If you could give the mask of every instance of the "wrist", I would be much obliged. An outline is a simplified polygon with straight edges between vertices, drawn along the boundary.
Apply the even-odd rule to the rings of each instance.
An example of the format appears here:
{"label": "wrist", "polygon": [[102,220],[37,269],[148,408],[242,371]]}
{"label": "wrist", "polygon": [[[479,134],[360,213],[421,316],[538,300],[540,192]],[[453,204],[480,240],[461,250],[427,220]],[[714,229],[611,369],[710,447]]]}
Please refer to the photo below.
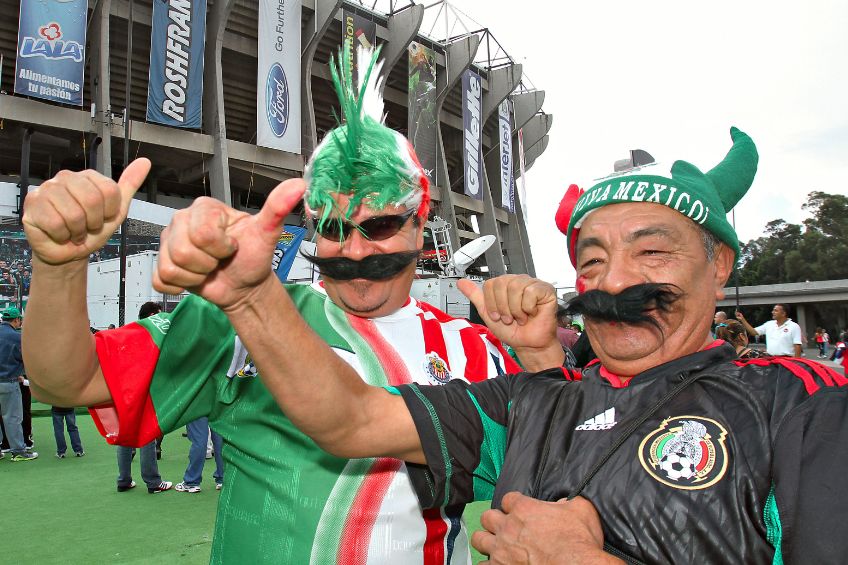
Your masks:
{"label": "wrist", "polygon": [[554,341],[542,347],[514,347],[514,351],[527,371],[535,372],[547,369],[564,366],[565,358],[565,353],[558,341]]}
{"label": "wrist", "polygon": [[232,320],[247,317],[253,317],[260,316],[269,309],[279,305],[281,300],[287,299],[289,295],[283,290],[282,284],[272,271],[267,276],[257,284],[247,289],[243,295],[228,305],[219,305],[220,309]]}
{"label": "wrist", "polygon": [[52,278],[60,281],[64,281],[71,277],[75,277],[87,274],[88,264],[88,258],[72,260],[66,263],[58,264],[47,263],[34,254],[31,261],[33,276],[37,276],[43,280]]}

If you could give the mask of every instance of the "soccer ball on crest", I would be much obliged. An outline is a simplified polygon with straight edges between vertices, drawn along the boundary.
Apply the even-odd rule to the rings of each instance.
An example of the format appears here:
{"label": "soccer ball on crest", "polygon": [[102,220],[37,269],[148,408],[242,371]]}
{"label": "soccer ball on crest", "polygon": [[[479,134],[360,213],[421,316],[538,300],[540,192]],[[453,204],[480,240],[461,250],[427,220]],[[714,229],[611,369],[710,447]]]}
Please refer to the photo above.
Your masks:
{"label": "soccer ball on crest", "polygon": [[695,462],[687,456],[671,452],[666,454],[660,459],[659,464],[660,469],[664,471],[666,475],[670,480],[677,481],[684,479],[688,480],[695,476]]}

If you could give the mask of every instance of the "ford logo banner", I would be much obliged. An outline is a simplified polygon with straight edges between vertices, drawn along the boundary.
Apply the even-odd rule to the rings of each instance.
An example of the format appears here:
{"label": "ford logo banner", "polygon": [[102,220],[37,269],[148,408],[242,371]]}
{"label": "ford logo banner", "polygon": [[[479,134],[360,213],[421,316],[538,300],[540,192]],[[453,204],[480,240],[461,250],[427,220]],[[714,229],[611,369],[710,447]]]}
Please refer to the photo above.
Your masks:
{"label": "ford logo banner", "polygon": [[275,136],[279,138],[285,134],[288,125],[289,105],[289,91],[285,74],[282,67],[279,63],[274,63],[274,65],[270,68],[266,84],[266,105],[268,122]]}

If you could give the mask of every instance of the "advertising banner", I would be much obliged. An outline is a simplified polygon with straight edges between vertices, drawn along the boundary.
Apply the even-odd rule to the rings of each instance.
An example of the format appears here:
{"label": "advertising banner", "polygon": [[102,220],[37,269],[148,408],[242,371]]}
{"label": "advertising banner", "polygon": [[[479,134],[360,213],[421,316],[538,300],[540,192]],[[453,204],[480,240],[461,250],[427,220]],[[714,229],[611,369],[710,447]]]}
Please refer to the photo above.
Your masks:
{"label": "advertising banner", "polygon": [[146,116],[147,121],[176,127],[201,128],[205,31],[207,0],[154,0],[152,22],[148,97]]}
{"label": "advertising banner", "polygon": [[463,139],[464,191],[467,196],[482,201],[482,179],[481,160],[482,156],[481,137],[482,133],[481,110],[482,86],[480,76],[468,68],[462,76]]}
{"label": "advertising banner", "polygon": [[301,121],[300,117],[301,95],[301,0],[259,0],[258,35],[257,118],[257,145],[294,153],[301,153]]}
{"label": "advertising banner", "polygon": [[347,9],[344,9],[342,23],[342,39],[343,45],[346,40],[350,40],[352,47],[351,51],[348,55],[351,59],[354,76],[356,76],[356,72],[358,63],[356,59],[356,52],[359,47],[372,48],[376,47],[377,28],[376,23],[365,18]]}
{"label": "advertising banner", "polygon": [[83,105],[83,97],[86,33],[87,0],[21,0],[15,78],[15,93],[62,103],[79,106]]}
{"label": "advertising banner", "polygon": [[437,184],[436,172],[437,154],[436,81],[436,71],[435,54],[433,50],[417,42],[412,42],[408,48],[409,59],[408,106],[408,137],[431,184]]}
{"label": "advertising banner", "polygon": [[286,224],[280,236],[276,245],[272,261],[272,269],[282,282],[286,282],[298,252],[300,245],[306,234],[306,229],[302,227],[294,226]]}
{"label": "advertising banner", "polygon": [[507,98],[499,106],[498,119],[499,117],[498,134],[500,149],[500,174],[502,194],[501,197],[501,207],[511,213],[515,212],[514,192],[515,186],[513,172],[512,141],[512,123],[510,102]]}

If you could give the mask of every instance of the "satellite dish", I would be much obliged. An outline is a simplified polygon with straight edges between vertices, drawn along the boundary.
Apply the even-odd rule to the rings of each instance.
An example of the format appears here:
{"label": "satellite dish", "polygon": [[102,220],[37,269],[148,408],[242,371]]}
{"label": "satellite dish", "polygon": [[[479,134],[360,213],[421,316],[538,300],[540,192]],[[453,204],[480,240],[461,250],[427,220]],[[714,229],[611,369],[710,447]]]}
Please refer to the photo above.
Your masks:
{"label": "satellite dish", "polygon": [[495,243],[496,239],[495,235],[484,235],[464,245],[454,253],[450,261],[445,267],[445,271],[448,276],[464,276],[467,268],[490,247]]}

